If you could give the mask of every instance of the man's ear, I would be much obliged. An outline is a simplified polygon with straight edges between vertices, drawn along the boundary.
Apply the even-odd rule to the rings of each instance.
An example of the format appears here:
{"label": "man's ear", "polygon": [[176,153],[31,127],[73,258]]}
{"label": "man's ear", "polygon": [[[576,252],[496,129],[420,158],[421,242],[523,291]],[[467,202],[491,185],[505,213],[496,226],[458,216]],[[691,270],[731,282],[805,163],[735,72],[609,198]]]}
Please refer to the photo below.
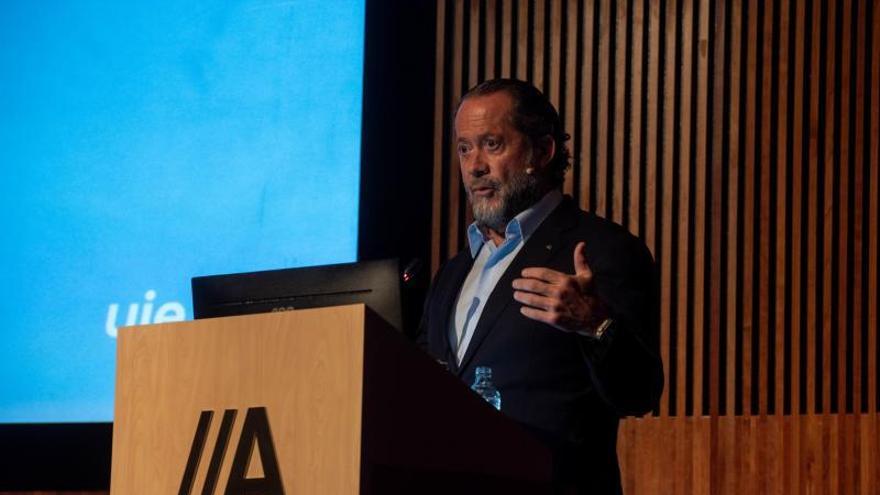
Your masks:
{"label": "man's ear", "polygon": [[537,159],[537,163],[540,169],[545,169],[547,165],[555,155],[555,141],[551,135],[546,135],[538,140],[537,146],[538,154]]}

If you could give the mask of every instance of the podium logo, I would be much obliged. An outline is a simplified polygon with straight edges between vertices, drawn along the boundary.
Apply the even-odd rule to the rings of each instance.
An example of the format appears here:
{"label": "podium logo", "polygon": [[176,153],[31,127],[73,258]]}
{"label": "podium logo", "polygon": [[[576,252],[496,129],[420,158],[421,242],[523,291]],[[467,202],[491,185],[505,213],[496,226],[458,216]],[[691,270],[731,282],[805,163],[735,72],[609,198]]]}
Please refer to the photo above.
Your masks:
{"label": "podium logo", "polygon": [[[237,445],[224,495],[249,494],[280,495],[284,494],[281,478],[265,407],[248,408]],[[219,474],[227,448],[231,431],[238,411],[228,408],[223,414],[201,495],[210,495],[214,493]],[[189,495],[193,489],[194,480],[205,446],[207,434],[211,424],[214,412],[209,410],[201,412],[180,487],[179,495]],[[255,478],[246,477],[256,448],[262,465],[263,477]]]}

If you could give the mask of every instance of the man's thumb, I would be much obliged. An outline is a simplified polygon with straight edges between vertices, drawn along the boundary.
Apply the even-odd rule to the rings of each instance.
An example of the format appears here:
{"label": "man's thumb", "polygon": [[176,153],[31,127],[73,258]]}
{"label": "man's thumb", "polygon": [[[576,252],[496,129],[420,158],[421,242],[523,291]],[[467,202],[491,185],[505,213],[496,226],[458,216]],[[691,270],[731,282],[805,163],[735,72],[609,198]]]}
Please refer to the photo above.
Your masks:
{"label": "man's thumb", "polygon": [[574,253],[574,261],[575,275],[590,278],[592,277],[592,271],[587,263],[586,259],[585,250],[586,244],[582,241],[575,246]]}

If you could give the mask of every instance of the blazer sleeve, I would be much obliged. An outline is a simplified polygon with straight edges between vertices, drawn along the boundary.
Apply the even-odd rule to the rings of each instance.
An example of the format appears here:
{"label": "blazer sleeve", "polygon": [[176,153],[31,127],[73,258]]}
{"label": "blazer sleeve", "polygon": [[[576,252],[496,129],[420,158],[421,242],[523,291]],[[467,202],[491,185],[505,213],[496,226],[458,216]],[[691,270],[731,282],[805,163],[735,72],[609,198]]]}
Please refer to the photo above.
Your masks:
{"label": "blazer sleeve", "polygon": [[597,296],[611,308],[613,323],[601,339],[580,336],[579,342],[589,369],[594,386],[604,401],[620,416],[642,415],[657,407],[664,383],[662,362],[659,357],[659,316],[658,309],[659,277],[653,258],[643,243],[634,238],[624,244],[605,251],[605,257],[597,259],[594,269]]}
{"label": "blazer sleeve", "polygon": [[442,275],[449,262],[448,261],[441,264],[437,272],[434,276],[431,282],[424,300],[422,314],[419,324],[413,339],[418,348],[426,352],[430,353],[430,342],[429,338],[431,325],[432,309],[432,304],[433,298],[437,295]]}
{"label": "blazer sleeve", "polygon": [[424,301],[422,315],[417,329],[415,335],[414,341],[418,348],[419,348],[425,352],[429,352],[429,348],[428,335],[430,323],[429,322],[429,308],[435,288],[436,280],[430,284],[430,286]]}

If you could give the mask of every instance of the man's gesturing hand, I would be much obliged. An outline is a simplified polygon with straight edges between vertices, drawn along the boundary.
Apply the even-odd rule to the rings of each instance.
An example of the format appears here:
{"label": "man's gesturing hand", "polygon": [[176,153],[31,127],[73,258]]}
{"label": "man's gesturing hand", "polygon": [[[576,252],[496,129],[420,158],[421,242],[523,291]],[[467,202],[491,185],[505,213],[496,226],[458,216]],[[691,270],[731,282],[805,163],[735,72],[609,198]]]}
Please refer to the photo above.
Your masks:
{"label": "man's gesturing hand", "polygon": [[512,284],[514,291],[514,299],[523,304],[521,311],[526,317],[546,323],[560,330],[574,332],[585,335],[593,335],[599,325],[608,315],[607,309],[592,290],[593,274],[585,259],[585,242],[579,242],[573,251],[575,274],[572,275],[545,268],[533,267],[524,269],[521,274],[522,278],[515,279]]}

